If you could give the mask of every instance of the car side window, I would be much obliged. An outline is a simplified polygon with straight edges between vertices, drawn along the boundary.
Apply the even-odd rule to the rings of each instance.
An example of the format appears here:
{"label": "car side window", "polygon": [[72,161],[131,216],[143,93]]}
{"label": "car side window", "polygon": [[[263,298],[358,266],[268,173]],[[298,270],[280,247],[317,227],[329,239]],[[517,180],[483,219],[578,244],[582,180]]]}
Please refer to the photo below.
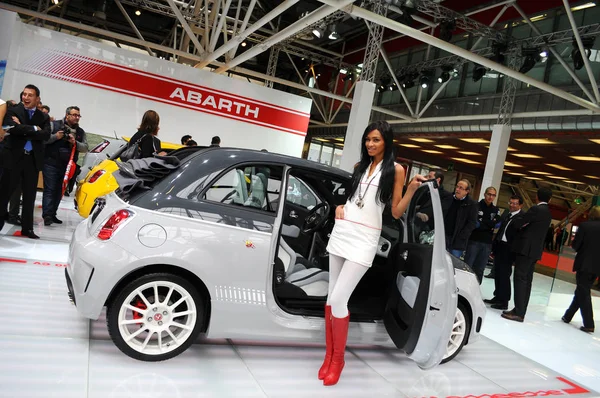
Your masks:
{"label": "car side window", "polygon": [[202,195],[203,200],[258,209],[271,212],[276,212],[279,199],[279,193],[281,182],[281,167],[265,165],[242,165],[228,171],[211,184]]}
{"label": "car side window", "polygon": [[303,207],[310,210],[322,201],[315,195],[315,194],[312,190],[305,182],[298,178],[294,176],[290,176],[288,183],[286,194],[286,201],[290,202]]}

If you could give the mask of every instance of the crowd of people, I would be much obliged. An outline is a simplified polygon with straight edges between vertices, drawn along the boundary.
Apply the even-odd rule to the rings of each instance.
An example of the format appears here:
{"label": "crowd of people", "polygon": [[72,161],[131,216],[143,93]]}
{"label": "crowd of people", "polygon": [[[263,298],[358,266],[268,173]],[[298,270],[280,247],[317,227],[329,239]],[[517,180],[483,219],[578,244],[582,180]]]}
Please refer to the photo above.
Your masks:
{"label": "crowd of people", "polygon": [[[0,229],[8,222],[17,225],[21,225],[21,235],[33,239],[39,239],[33,228],[33,214],[39,174],[41,170],[43,178],[42,216],[46,226],[63,223],[56,216],[59,204],[70,178],[65,179],[65,174],[70,162],[76,163],[80,153],[89,151],[85,131],[78,125],[82,115],[78,106],[67,106],[63,119],[55,120],[49,116],[50,108],[42,104],[39,88],[29,83],[20,94],[20,102],[9,101],[1,106],[5,109],[0,114],[2,121],[0,168]],[[19,217],[19,201],[23,204]],[[8,208],[10,202],[10,212]]]}

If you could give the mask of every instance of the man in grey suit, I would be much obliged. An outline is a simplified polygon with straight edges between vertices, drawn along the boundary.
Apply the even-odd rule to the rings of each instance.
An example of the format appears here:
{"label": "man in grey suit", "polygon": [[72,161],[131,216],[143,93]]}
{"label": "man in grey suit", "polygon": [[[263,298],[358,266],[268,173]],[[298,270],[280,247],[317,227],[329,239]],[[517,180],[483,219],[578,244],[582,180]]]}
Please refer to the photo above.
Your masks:
{"label": "man in grey suit", "polygon": [[551,213],[548,204],[552,195],[552,191],[548,188],[539,188],[537,193],[536,200],[537,205],[532,207],[520,218],[514,222],[514,227],[517,231],[514,239],[511,245],[511,251],[515,254],[514,289],[514,298],[515,306],[513,310],[503,312],[502,317],[514,321],[523,322],[527,309],[531,291],[533,275],[536,263],[542,256],[545,239],[547,230],[551,223],[552,219]]}

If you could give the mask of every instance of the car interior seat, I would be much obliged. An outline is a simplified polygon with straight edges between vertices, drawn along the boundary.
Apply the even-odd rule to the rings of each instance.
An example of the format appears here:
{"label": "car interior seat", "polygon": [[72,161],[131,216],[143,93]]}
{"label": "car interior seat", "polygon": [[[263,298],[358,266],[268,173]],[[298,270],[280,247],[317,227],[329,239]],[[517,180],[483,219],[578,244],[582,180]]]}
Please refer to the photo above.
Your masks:
{"label": "car interior seat", "polygon": [[278,258],[282,261],[285,274],[285,281],[290,283],[300,288],[309,296],[323,297],[328,295],[329,276],[328,272],[316,267],[312,266],[309,261],[292,249],[283,238],[283,236],[296,237],[300,234],[300,229],[296,226],[283,225],[282,230],[282,236],[279,242]]}

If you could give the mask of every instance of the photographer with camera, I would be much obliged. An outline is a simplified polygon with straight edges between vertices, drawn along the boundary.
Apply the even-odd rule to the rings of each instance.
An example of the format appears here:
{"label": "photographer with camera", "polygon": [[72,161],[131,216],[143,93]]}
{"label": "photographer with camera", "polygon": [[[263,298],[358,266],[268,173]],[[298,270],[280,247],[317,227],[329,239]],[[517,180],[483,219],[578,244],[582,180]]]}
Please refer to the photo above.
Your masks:
{"label": "photographer with camera", "polygon": [[88,146],[85,131],[78,125],[81,117],[80,108],[76,106],[71,106],[66,109],[65,119],[51,122],[51,128],[52,134],[50,138],[46,143],[43,171],[43,176],[44,186],[42,204],[42,216],[47,227],[53,223],[60,224],[63,222],[56,217],[56,213],[62,196],[62,185],[67,166],[71,158],[73,146],[75,146],[75,151],[73,155],[73,161],[77,162],[79,152],[88,152]]}

